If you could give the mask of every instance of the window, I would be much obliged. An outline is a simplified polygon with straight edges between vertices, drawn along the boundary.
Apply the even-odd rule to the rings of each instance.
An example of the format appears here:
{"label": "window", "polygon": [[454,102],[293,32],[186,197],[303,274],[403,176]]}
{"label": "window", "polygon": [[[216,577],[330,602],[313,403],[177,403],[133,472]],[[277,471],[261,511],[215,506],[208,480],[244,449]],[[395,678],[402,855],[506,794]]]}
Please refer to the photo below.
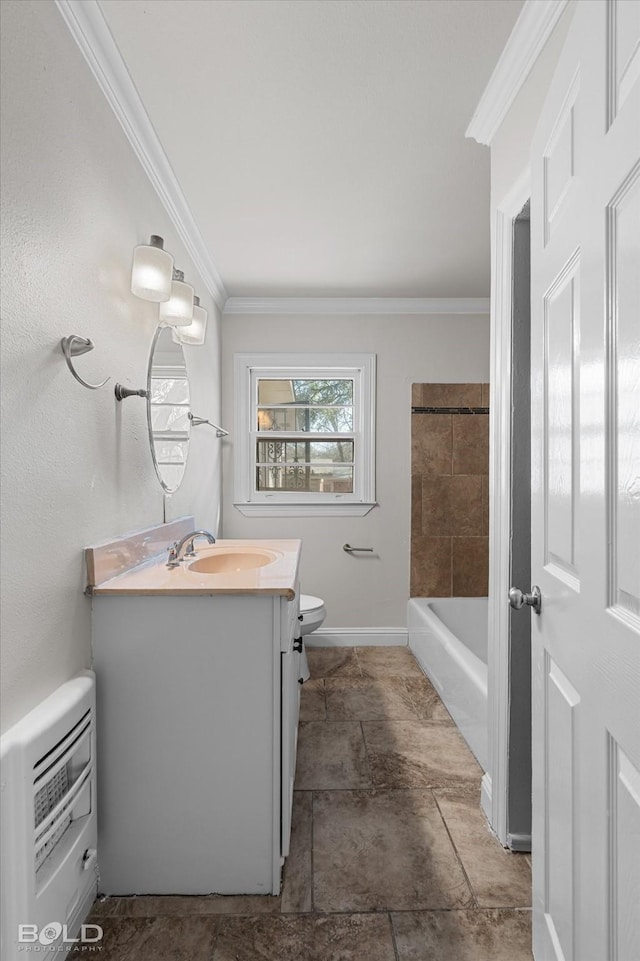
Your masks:
{"label": "window", "polygon": [[236,354],[235,359],[236,420],[235,427],[235,506],[245,514],[286,515],[366,514],[375,504],[374,466],[375,406],[375,354]]}
{"label": "window", "polygon": [[188,415],[190,407],[189,394],[189,386],[185,365],[176,366],[160,365],[154,361],[149,381],[149,408],[151,420],[151,434],[153,459],[163,487],[169,492],[175,491],[179,486],[185,472],[189,442],[190,430]]}

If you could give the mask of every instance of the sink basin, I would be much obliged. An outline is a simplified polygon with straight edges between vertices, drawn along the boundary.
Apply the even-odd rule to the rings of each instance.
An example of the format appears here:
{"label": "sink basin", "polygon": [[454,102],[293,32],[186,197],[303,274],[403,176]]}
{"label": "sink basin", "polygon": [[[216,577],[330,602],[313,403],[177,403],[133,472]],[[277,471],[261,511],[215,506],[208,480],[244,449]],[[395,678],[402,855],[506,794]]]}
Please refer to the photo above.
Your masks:
{"label": "sink basin", "polygon": [[225,574],[251,570],[261,568],[277,560],[279,555],[271,551],[255,549],[242,550],[237,548],[231,548],[227,550],[221,550],[206,554],[188,565],[189,569],[196,573],[214,574],[221,573]]}

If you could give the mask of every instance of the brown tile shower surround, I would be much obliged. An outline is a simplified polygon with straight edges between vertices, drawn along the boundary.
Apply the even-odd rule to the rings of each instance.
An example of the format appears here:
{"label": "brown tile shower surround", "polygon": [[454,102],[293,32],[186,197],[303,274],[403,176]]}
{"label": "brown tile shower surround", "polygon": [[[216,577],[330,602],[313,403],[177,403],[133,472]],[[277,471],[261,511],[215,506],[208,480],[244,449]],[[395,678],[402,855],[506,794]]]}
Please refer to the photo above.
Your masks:
{"label": "brown tile shower surround", "polygon": [[531,961],[530,865],[528,856],[506,852],[490,833],[479,808],[481,771],[435,692],[407,648],[309,649],[312,680],[303,686],[291,849],[280,896],[110,898],[97,901],[91,918],[104,928],[103,961],[464,961]]}
{"label": "brown tile shower surround", "polygon": [[412,442],[412,496],[411,569],[410,593],[412,597],[486,596],[488,592],[488,538],[489,384],[412,384],[411,438]]}

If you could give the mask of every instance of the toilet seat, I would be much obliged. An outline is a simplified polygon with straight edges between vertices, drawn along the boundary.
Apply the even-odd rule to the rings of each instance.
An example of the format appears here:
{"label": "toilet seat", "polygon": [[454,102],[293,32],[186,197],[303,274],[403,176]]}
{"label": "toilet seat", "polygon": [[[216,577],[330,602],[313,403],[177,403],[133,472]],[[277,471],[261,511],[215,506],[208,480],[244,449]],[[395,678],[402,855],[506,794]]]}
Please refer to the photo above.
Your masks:
{"label": "toilet seat", "polygon": [[325,606],[323,599],[311,595],[301,594],[300,599],[300,611],[302,614],[309,613]]}
{"label": "toilet seat", "polygon": [[319,627],[323,622],[326,616],[326,611],[323,599],[315,596],[302,594],[300,597],[300,607],[301,625],[300,632],[303,636],[311,633]]}

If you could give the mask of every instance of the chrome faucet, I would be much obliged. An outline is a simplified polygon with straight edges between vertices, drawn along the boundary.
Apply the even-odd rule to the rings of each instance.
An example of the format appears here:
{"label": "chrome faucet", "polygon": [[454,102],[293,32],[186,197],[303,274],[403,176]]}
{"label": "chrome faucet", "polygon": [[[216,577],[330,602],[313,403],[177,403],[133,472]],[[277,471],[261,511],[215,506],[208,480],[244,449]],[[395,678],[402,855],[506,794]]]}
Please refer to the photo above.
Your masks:
{"label": "chrome faucet", "polygon": [[[214,544],[216,540],[214,536],[209,532],[205,530],[197,530],[186,535],[178,542],[176,542],[168,548],[168,554],[167,567],[172,568],[178,567],[185,557],[191,557],[195,556],[194,543],[196,537],[203,536],[207,538],[209,544]],[[180,556],[185,544],[187,548],[182,556]]]}

